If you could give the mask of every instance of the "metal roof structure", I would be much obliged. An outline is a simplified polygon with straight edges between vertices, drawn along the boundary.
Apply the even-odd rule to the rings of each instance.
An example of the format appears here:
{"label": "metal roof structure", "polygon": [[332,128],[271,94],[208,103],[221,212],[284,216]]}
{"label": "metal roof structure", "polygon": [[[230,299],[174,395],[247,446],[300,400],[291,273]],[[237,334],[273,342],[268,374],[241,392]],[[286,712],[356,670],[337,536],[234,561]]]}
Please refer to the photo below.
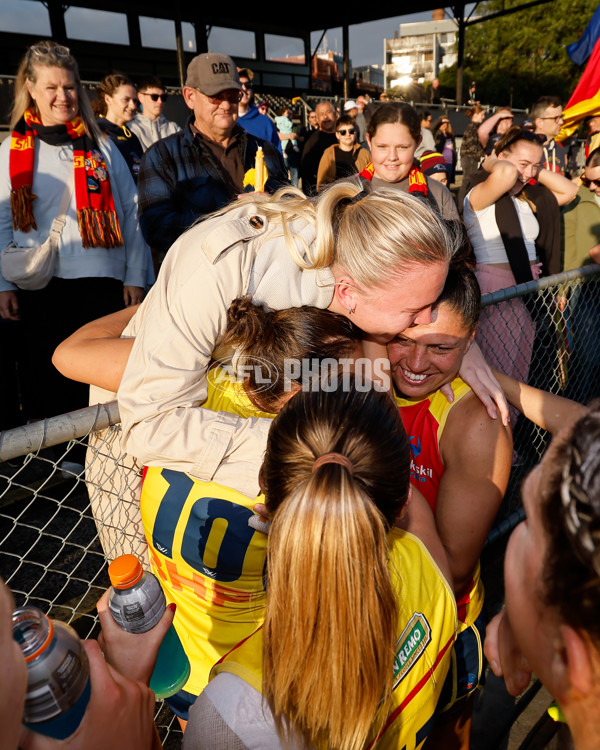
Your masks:
{"label": "metal roof structure", "polygon": [[[408,0],[399,0],[382,11],[381,6],[360,3],[355,10],[330,3],[318,7],[305,5],[300,12],[286,13],[279,3],[264,2],[253,7],[239,3],[223,3],[223,7],[193,0],[110,0],[70,0],[68,5],[61,0],[38,0],[48,12],[52,38],[68,45],[78,60],[83,78],[98,80],[109,72],[120,70],[134,77],[157,74],[167,83],[183,83],[185,67],[193,55],[207,50],[209,32],[213,26],[230,28],[252,32],[255,37],[255,57],[241,58],[234,49],[229,52],[239,65],[252,67],[261,84],[275,88],[300,91],[311,89],[311,60],[320,44],[311,47],[311,32],[342,27],[344,95],[347,96],[351,73],[350,68],[349,26],[394,16],[440,8],[440,0],[422,0],[417,4]],[[126,22],[129,44],[118,44],[72,39],[67,36],[65,13],[71,7],[119,13]],[[140,16],[174,21],[177,51],[142,47]],[[305,64],[266,59],[265,36],[269,34],[302,39]],[[459,40],[458,45],[457,100],[462,101],[462,64],[465,30],[468,25],[480,22],[486,18],[470,19],[479,4],[458,3],[446,8],[446,14],[457,21]],[[0,32],[0,46],[4,54],[5,73],[14,73],[24,50],[38,38],[25,34]],[[191,23],[194,27],[196,52],[186,52],[183,46],[182,23]],[[508,14],[553,0],[533,0],[493,16]]]}

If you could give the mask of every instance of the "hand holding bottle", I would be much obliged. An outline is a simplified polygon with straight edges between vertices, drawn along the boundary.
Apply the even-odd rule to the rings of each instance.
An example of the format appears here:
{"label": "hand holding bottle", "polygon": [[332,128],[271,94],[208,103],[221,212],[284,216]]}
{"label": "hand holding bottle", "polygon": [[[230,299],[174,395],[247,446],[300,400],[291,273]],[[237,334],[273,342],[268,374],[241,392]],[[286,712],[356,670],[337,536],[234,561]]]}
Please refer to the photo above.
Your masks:
{"label": "hand holding bottle", "polygon": [[155,665],[158,651],[164,637],[172,624],[175,611],[175,605],[169,605],[155,627],[145,633],[131,633],[124,630],[116,623],[109,609],[109,588],[97,603],[97,608],[102,629],[98,638],[98,642],[106,660],[109,664],[131,680],[138,680],[148,685]]}
{"label": "hand holding bottle", "polygon": [[128,679],[106,664],[98,644],[94,640],[83,643],[90,663],[91,695],[84,717],[75,733],[62,742],[24,729],[19,744],[20,750],[60,750],[65,747],[71,750],[145,750],[158,747],[154,725],[155,695],[146,685]]}

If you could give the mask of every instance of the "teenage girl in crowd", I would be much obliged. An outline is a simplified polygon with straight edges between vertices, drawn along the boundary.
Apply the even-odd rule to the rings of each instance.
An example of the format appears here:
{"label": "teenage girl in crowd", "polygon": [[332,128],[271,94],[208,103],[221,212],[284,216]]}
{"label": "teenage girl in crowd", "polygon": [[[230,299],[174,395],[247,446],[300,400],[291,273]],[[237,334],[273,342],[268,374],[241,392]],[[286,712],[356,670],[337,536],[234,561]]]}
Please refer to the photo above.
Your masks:
{"label": "teenage girl in crowd", "polygon": [[[578,188],[560,174],[541,169],[542,148],[534,133],[514,127],[500,139],[495,147],[495,154],[485,160],[479,174],[473,178],[475,185],[465,197],[463,217],[477,262],[476,274],[483,294],[538,278],[542,269],[545,274],[559,272],[560,242],[559,206],[567,204],[574,196]],[[518,298],[484,309],[476,338],[489,362],[497,368],[521,381],[527,380],[532,353],[535,327],[525,304]]]}
{"label": "teenage girl in crowd", "polygon": [[93,109],[97,116],[98,127],[114,142],[124,158],[135,182],[137,182],[143,149],[138,137],[128,129],[127,124],[131,122],[136,115],[137,103],[137,92],[131,80],[122,74],[117,73],[106,76],[97,87],[97,98],[93,104]]}
{"label": "teenage girl in crowd", "polygon": [[386,187],[422,197],[445,219],[458,220],[458,212],[451,193],[444,185],[424,176],[415,157],[415,152],[422,139],[420,118],[415,109],[407,104],[390,102],[379,106],[369,121],[367,132],[367,141],[373,163],[359,174],[364,186],[369,185],[373,189]]}

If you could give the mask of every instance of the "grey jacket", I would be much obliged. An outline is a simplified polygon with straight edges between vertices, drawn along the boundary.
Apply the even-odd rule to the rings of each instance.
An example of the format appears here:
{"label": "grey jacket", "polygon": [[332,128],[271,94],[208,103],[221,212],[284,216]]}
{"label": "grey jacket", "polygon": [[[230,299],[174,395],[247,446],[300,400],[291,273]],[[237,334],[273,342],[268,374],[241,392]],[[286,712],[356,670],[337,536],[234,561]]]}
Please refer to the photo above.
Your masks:
{"label": "grey jacket", "polygon": [[132,121],[127,124],[128,129],[137,136],[145,152],[154,142],[173,134],[181,131],[181,127],[176,123],[169,120],[162,114],[154,120],[152,120],[139,112]]}

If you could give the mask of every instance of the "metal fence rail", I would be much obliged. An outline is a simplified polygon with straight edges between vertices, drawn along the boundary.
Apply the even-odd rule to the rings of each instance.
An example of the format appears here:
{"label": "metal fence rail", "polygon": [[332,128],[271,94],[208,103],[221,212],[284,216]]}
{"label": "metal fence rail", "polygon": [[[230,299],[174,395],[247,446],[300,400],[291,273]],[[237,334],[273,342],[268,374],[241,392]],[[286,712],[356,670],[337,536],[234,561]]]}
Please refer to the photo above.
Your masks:
{"label": "metal fence rail", "polygon": [[[107,561],[128,550],[145,559],[145,545],[139,513],[138,498],[141,466],[120,450],[120,426],[117,406],[115,402],[92,407],[0,433],[0,574],[14,593],[18,605],[32,603],[55,617],[73,625],[82,637],[94,637],[99,629],[94,605],[108,586]],[[531,349],[531,366],[526,376],[531,384],[585,402],[600,393],[600,351],[596,321],[600,319],[600,266],[591,266],[485,296],[480,344],[498,356],[493,335],[499,332],[484,321],[487,314],[494,312],[493,324],[503,330],[502,358],[510,364],[523,354],[523,339]],[[514,424],[514,460],[511,480],[493,538],[504,537],[519,519],[520,502],[518,488],[528,469],[537,463],[548,442],[548,435],[521,417]],[[178,747],[182,736],[170,712],[159,704],[157,723],[166,748]],[[71,447],[77,443],[87,446],[86,476],[79,476],[58,466]],[[491,340],[485,339],[491,329]]]}

